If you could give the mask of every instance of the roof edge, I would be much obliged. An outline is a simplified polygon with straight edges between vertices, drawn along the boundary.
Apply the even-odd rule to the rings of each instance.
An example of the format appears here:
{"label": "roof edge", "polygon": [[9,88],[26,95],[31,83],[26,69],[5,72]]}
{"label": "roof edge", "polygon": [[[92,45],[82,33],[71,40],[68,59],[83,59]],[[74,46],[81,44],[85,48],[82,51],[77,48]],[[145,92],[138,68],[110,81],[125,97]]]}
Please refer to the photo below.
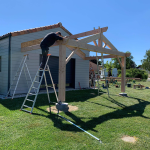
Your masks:
{"label": "roof edge", "polygon": [[4,35],[0,36],[0,40],[4,38],[9,37],[10,33],[12,36],[17,36],[27,34],[41,31],[46,30],[52,29],[60,27],[61,28],[67,33],[70,35],[72,35],[64,26],[63,27],[61,22],[59,22],[59,23],[47,26],[46,26],[35,28],[24,30],[12,32],[8,33]]}

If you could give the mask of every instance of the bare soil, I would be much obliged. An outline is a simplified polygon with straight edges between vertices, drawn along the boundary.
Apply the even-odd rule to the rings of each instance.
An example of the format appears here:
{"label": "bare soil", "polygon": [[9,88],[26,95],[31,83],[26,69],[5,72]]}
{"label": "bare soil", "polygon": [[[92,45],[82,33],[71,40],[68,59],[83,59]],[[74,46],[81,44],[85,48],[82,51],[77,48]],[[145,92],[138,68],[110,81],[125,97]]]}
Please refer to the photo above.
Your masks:
{"label": "bare soil", "polygon": [[[76,106],[68,105],[69,109],[68,112],[69,110],[69,112],[78,110],[78,107]],[[51,107],[51,111],[55,113],[58,113],[58,109],[57,111],[56,106],[52,106],[54,107]],[[47,109],[48,113],[49,111],[49,106]],[[61,112],[60,110],[59,112]]]}

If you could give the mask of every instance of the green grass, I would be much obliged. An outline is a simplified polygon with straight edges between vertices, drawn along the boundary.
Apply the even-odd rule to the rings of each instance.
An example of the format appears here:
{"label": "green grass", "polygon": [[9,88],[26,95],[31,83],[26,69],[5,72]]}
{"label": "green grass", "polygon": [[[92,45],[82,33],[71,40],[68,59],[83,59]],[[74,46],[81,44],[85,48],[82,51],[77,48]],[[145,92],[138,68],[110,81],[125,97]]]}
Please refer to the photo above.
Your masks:
{"label": "green grass", "polygon": [[[60,114],[65,117],[92,134],[102,140],[103,144],[101,144],[96,140],[64,120],[58,117],[55,113],[49,114],[46,110],[48,107],[48,102],[46,94],[39,95],[32,115],[25,112],[19,110],[23,102],[24,98],[0,100],[0,149],[5,150],[21,149],[22,150],[30,149],[35,150],[41,149],[45,150],[62,149],[71,150],[69,149],[77,150],[81,149],[89,150],[93,149],[120,150],[120,149],[125,150],[144,150],[150,149],[150,89],[140,89],[126,88],[126,92],[128,95],[128,97],[124,97],[118,96],[121,90],[120,88],[115,88],[114,86],[110,86],[109,90],[110,94],[109,98],[107,94],[102,94],[99,96],[97,96],[97,90],[86,90],[70,91],[66,92],[66,100],[70,105],[74,105],[80,108],[76,111],[67,113],[66,114],[62,112]],[[133,136],[137,138],[137,142],[133,144],[131,143],[127,143],[121,140],[124,135]],[[55,102],[56,100],[54,93],[50,95],[51,101]],[[150,87],[150,82],[140,82],[140,83]]]}

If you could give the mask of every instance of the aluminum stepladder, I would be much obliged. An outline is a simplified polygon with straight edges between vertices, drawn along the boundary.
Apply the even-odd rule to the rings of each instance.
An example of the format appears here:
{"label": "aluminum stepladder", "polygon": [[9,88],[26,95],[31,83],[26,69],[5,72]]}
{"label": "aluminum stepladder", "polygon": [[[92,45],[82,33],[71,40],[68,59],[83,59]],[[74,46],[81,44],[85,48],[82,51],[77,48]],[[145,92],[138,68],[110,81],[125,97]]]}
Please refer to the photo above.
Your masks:
{"label": "aluminum stepladder", "polygon": [[[106,86],[108,96],[109,98],[109,93],[108,86],[105,74],[104,68],[103,55],[104,54],[100,55],[103,57],[101,57],[102,63],[102,69],[104,72],[104,74]],[[97,81],[98,81],[98,97],[100,93],[104,93],[103,94],[105,93],[99,91],[101,90],[99,81],[100,79],[99,80],[100,77],[98,65],[98,56],[97,59],[97,67],[98,75],[99,77]]]}
{"label": "aluminum stepladder", "polygon": [[[28,92],[22,105],[20,110],[22,110],[30,113],[31,114],[33,110],[35,104],[39,91],[42,81],[43,77],[44,77],[46,89],[47,90],[47,94],[49,103],[50,106],[50,99],[48,89],[49,87],[53,88],[52,87],[47,85],[46,74],[45,76],[45,71],[48,71],[50,76],[50,78],[52,82],[53,87],[56,97],[56,98],[58,102],[58,97],[56,92],[54,83],[52,77],[49,67],[47,64],[50,56],[51,54],[46,55],[48,56],[44,69],[40,70],[40,67],[39,67],[37,72],[35,76]],[[25,105],[26,101],[30,101],[32,103],[31,105],[33,106],[29,106]],[[34,100],[28,99],[28,95],[29,97],[30,95],[34,95],[34,97],[35,95]],[[36,93],[31,93],[32,88],[33,89],[36,89]],[[41,78],[40,79],[39,81],[36,81],[37,77],[40,77],[37,79]],[[37,83],[38,85],[36,88],[34,84]],[[31,110],[26,110],[25,108],[29,108]],[[42,75],[39,75],[40,72],[42,72]]]}
{"label": "aluminum stepladder", "polygon": [[[24,72],[27,83],[28,89],[29,87],[29,81],[32,83],[32,79],[27,65],[26,62],[28,55],[27,53],[26,55],[24,55],[19,66],[12,82],[12,84],[11,84],[6,96],[5,97],[5,98],[9,98],[8,97],[10,93],[14,86],[14,90],[11,98],[13,99],[16,91],[17,89],[18,84],[23,70],[24,70]],[[27,79],[27,75],[25,69],[25,67],[29,76],[30,80],[28,80]],[[17,81],[15,85],[14,82],[16,81]]]}

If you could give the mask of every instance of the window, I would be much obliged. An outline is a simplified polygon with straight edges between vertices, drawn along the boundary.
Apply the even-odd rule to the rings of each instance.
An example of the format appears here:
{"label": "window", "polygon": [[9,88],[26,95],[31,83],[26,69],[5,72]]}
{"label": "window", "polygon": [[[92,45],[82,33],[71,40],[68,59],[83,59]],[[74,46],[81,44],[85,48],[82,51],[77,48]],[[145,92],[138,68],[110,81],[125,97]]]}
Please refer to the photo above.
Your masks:
{"label": "window", "polygon": [[1,61],[2,63],[1,57],[0,55],[0,71],[1,73],[2,64]]}

